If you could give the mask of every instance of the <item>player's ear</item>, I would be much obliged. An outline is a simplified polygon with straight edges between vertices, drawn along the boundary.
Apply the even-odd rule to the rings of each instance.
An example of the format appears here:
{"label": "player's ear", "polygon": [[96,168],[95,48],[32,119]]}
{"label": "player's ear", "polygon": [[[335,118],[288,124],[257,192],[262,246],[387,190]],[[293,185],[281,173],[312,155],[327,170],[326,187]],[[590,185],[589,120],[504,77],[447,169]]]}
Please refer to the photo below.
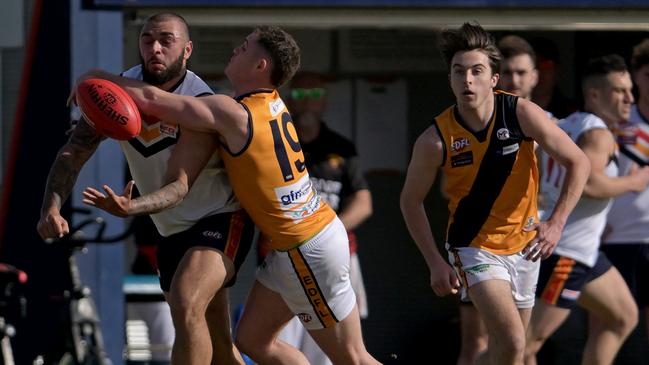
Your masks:
{"label": "player's ear", "polygon": [[270,66],[270,62],[267,58],[263,57],[261,57],[257,65],[257,69],[260,71],[264,71],[268,69]]}
{"label": "player's ear", "polygon": [[491,82],[492,88],[495,88],[497,85],[500,78],[500,77],[499,73],[493,73],[491,78]]}
{"label": "player's ear", "polygon": [[187,42],[186,43],[184,49],[184,57],[185,61],[189,59],[192,53],[193,49],[193,44],[191,40]]}
{"label": "player's ear", "polygon": [[599,92],[597,88],[593,87],[589,87],[585,89],[584,100],[587,101],[592,102],[590,103],[596,102],[599,96]]}
{"label": "player's ear", "polygon": [[538,71],[535,67],[532,71],[532,88],[536,87],[536,86],[538,83]]}

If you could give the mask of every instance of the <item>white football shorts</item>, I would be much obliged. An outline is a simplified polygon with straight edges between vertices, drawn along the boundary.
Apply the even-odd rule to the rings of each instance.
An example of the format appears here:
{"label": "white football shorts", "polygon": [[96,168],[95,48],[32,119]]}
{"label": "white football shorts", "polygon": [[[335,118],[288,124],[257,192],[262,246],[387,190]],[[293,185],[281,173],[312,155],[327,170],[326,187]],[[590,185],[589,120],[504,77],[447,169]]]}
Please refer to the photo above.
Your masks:
{"label": "white football shorts", "polygon": [[477,283],[488,280],[504,280],[510,282],[514,302],[518,308],[533,308],[535,300],[535,294],[540,268],[540,260],[536,262],[526,260],[521,252],[508,255],[497,255],[485,250],[472,247],[451,247],[446,243],[450,263],[454,268],[462,284],[461,297],[462,301],[469,301],[468,294],[468,288]]}
{"label": "white football shorts", "polygon": [[257,271],[257,280],[266,287],[280,294],[288,306],[308,330],[327,328],[344,319],[351,313],[356,303],[356,298],[351,286],[349,273],[350,259],[348,237],[342,222],[336,217],[333,221],[312,238],[301,245],[287,251],[271,251]]}

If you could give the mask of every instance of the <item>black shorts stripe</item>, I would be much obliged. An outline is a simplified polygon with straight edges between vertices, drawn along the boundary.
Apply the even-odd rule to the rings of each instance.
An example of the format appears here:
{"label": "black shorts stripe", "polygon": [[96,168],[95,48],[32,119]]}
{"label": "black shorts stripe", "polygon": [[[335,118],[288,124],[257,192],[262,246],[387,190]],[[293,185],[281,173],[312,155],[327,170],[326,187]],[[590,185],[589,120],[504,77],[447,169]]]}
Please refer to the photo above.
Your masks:
{"label": "black shorts stripe", "polygon": [[456,269],[456,271],[460,277],[461,283],[467,290],[468,288],[468,282],[467,280],[465,270],[464,272],[463,267],[459,253],[457,249],[451,248],[450,250],[453,255],[454,259],[454,263],[453,265]]}
{"label": "black shorts stripe", "polygon": [[339,321],[331,309],[325,298],[313,272],[298,247],[288,251],[289,258],[307,298],[308,298],[313,309],[322,325],[326,328],[330,327]]}

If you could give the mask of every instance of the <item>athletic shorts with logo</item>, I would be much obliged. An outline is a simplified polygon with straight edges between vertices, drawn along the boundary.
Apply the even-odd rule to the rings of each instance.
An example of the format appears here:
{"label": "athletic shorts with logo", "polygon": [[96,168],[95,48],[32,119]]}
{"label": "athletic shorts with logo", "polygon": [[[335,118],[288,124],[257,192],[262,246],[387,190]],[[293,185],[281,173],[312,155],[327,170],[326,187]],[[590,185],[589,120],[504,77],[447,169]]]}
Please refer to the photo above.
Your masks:
{"label": "athletic shorts with logo", "polygon": [[290,309],[300,320],[305,327],[310,330],[327,328],[344,319],[350,314],[356,303],[356,298],[351,286],[349,273],[350,257],[347,233],[341,221],[337,217],[314,237],[297,247],[286,251],[271,250],[257,272],[257,280],[266,287],[280,294]]}
{"label": "athletic shorts with logo", "polygon": [[521,252],[508,255],[497,255],[482,249],[471,247],[451,247],[447,242],[446,247],[449,254],[449,260],[461,281],[461,301],[469,301],[468,288],[480,282],[488,280],[504,280],[511,284],[513,300],[518,308],[532,308],[535,300],[535,293],[539,270],[539,262],[534,262],[525,259]]}
{"label": "athletic shorts with logo", "polygon": [[232,260],[235,266],[235,276],[224,286],[229,287],[235,284],[236,275],[250,248],[254,235],[255,225],[244,210],[240,210],[233,212],[217,214],[202,219],[189,229],[163,238],[158,245],[157,255],[160,284],[163,291],[168,292],[175,272],[180,262],[187,251],[194,247],[205,247],[215,249],[221,252]]}
{"label": "athletic shorts with logo", "polygon": [[537,290],[537,297],[547,304],[567,309],[574,308],[584,285],[606,273],[612,266],[605,254],[599,252],[595,265],[592,268],[582,263],[567,257],[553,254],[547,259],[542,261]]}

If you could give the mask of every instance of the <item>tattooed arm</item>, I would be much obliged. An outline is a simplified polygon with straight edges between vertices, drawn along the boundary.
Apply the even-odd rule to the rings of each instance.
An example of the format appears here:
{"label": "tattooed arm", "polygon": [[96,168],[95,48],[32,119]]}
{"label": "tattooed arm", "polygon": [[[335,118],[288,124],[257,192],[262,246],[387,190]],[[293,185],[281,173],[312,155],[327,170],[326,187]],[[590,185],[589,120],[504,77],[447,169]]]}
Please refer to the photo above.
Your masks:
{"label": "tattooed arm", "polygon": [[82,119],[74,129],[68,141],[59,151],[48,175],[41,211],[40,219],[37,226],[38,233],[43,239],[50,238],[58,238],[69,232],[68,222],[60,214],[60,210],[63,203],[69,197],[81,169],[97,148],[103,137]]}
{"label": "tattooed arm", "polygon": [[217,138],[215,134],[196,132],[189,130],[183,130],[169,160],[165,180],[165,185],[157,190],[141,196],[135,199],[130,199],[134,182],[130,181],[126,186],[122,194],[118,195],[107,185],[103,185],[104,193],[92,188],[87,188],[84,192],[84,203],[100,208],[114,215],[121,217],[156,213],[175,206],[181,203],[198,176],[216,150],[217,146]]}

